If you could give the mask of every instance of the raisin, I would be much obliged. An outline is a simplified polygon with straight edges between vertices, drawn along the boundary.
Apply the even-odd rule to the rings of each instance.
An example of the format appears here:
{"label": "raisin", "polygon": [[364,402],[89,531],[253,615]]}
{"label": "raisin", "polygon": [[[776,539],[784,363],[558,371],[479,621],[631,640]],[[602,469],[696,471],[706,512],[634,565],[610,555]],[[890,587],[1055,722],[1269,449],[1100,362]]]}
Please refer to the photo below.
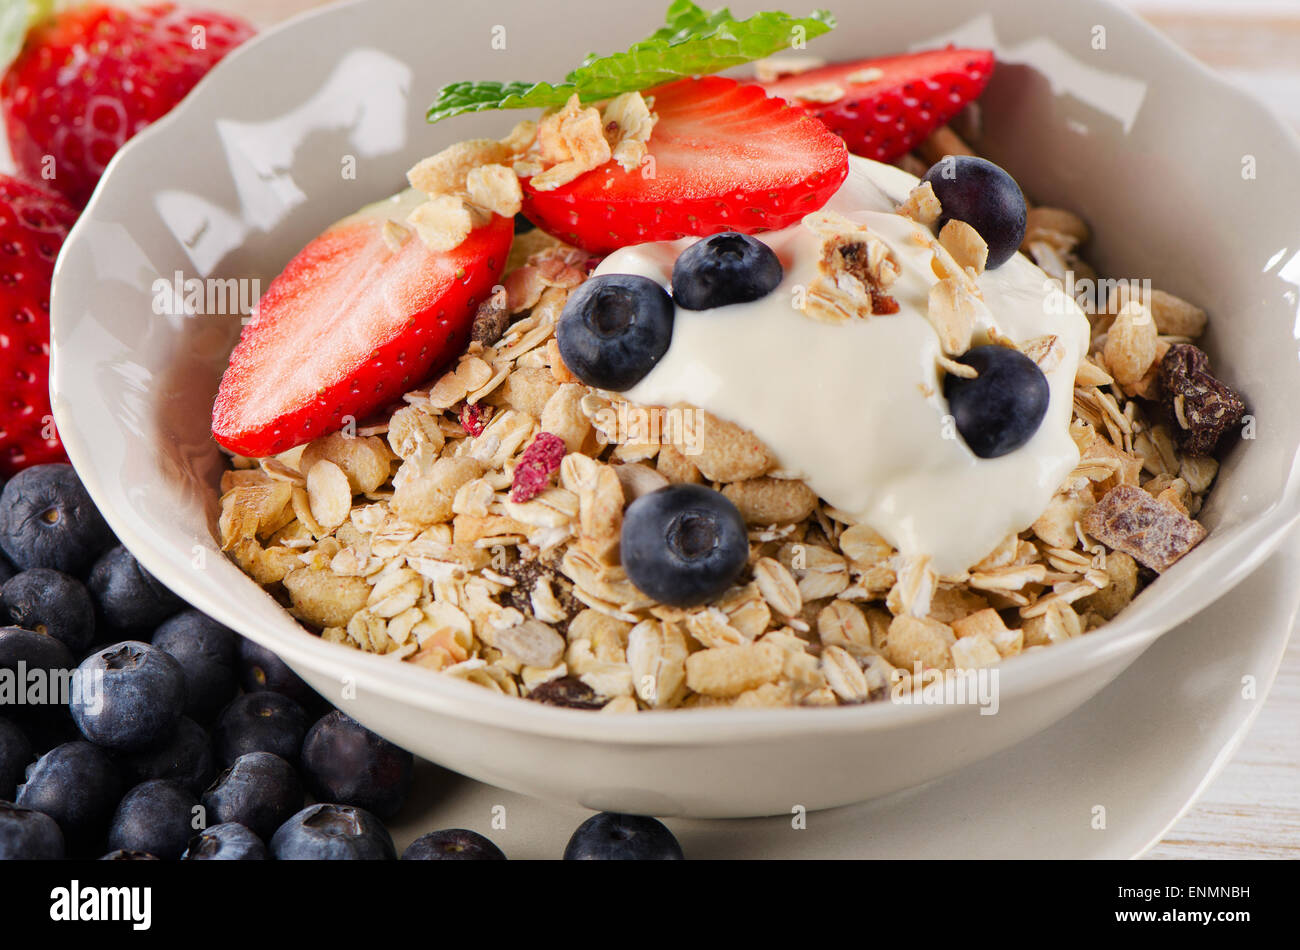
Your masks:
{"label": "raisin", "polygon": [[1241,396],[1210,373],[1208,356],[1191,344],[1177,344],[1170,347],[1160,364],[1161,404],[1170,421],[1177,447],[1185,454],[1191,456],[1212,456],[1225,449],[1240,426],[1246,407]]}
{"label": "raisin", "polygon": [[600,709],[605,703],[590,686],[573,676],[563,676],[538,685],[528,693],[528,698],[545,704],[578,709]]}

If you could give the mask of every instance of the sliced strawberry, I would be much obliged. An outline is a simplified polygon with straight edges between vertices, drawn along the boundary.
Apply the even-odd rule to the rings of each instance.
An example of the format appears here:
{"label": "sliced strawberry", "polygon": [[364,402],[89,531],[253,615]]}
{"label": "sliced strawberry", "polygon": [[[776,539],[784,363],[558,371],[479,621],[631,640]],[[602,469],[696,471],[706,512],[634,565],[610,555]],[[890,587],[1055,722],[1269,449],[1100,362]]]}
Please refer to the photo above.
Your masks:
{"label": "sliced strawberry", "polygon": [[213,410],[213,435],[220,444],[236,453],[257,457],[278,453],[342,427],[349,417],[359,419],[416,386],[465,347],[476,306],[500,279],[512,238],[512,219],[497,216],[473,231],[460,246],[450,252],[432,253],[414,233],[394,252],[383,239],[384,221],[402,221],[424,197],[412,189],[394,198],[371,205],[333,225],[301,251],[270,285],[231,355]]}
{"label": "sliced strawberry", "polygon": [[[889,163],[912,149],[984,91],[994,68],[994,54],[988,50],[947,48],[910,54],[836,64],[760,84],[771,94],[803,106],[844,139],[851,153]],[[844,94],[833,102],[818,101],[833,93],[838,87]]]}
{"label": "sliced strawberry", "polygon": [[748,233],[787,226],[826,203],[847,176],[847,154],[843,143],[804,111],[767,96],[758,87],[717,76],[681,79],[645,92],[659,118],[648,144],[649,161],[631,172],[611,161],[552,191],[537,191],[524,181],[524,214],[555,237],[601,255],[625,245],[733,230]]}

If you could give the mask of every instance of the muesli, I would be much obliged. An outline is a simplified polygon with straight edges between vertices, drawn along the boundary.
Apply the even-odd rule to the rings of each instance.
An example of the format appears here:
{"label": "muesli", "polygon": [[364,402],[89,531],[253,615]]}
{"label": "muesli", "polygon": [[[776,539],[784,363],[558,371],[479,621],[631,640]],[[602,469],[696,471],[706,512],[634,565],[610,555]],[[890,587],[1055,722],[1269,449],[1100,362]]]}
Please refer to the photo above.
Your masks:
{"label": "muesli", "polygon": [[[976,669],[1097,630],[1206,535],[1196,518],[1246,409],[1196,346],[1208,318],[1195,304],[1134,282],[1102,281],[1084,259],[1090,228],[1073,210],[1029,205],[1008,173],[978,157],[978,96],[994,64],[985,50],[948,50],[826,67],[781,57],[759,63],[757,84],[705,75],[588,95],[581,84],[457,84],[440,99],[442,113],[534,103],[546,108],[502,139],[461,141],[411,168],[411,191],[340,223],[294,261],[268,292],[232,359],[214,415],[214,434],[233,454],[221,484],[220,546],[320,637],[543,703],[613,712],[715,706],[826,706],[870,702],[935,671]],[[683,18],[694,5],[675,3],[658,51],[666,65],[717,24]],[[328,286],[364,271],[320,252],[319,242],[350,252],[382,286],[333,301]],[[815,32],[830,19],[761,14],[752,30]],[[887,136],[866,107],[896,110]],[[945,90],[939,105],[917,101],[916,89]],[[293,401],[299,365],[315,377]]]}

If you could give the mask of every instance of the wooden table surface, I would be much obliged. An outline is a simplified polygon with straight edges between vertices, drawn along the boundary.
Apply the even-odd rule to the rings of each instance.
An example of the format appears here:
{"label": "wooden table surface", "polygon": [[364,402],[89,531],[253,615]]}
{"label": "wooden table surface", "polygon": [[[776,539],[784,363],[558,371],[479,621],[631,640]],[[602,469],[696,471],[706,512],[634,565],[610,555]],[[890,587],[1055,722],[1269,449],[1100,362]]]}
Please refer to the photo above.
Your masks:
{"label": "wooden table surface", "polygon": [[[1292,639],[1276,683],[1251,731],[1228,765],[1191,809],[1147,856],[1151,858],[1300,858],[1300,678],[1300,638]],[[1263,98],[1300,130],[1300,0],[1122,0],[1194,55]],[[204,5],[241,13],[262,27],[301,11],[322,4],[324,0],[204,0]]]}

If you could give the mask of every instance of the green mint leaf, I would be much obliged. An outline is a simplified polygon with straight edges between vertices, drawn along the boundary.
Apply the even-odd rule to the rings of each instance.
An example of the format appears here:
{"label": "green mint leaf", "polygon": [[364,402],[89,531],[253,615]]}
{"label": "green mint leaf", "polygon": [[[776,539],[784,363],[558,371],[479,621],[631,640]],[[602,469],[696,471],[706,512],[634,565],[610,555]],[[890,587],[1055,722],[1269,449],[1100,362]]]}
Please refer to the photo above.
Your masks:
{"label": "green mint leaf", "polygon": [[690,0],[675,0],[668,9],[665,26],[626,51],[605,56],[590,55],[560,83],[494,82],[459,82],[443,87],[427,116],[432,123],[464,113],[488,110],[562,106],[575,92],[584,103],[609,98],[623,93],[642,90],[686,76],[710,74],[770,55],[828,32],[836,24],[833,16],[823,9],[800,19],[778,11],[759,13],[738,21],[726,8],[707,13]]}
{"label": "green mint leaf", "polygon": [[665,25],[653,34],[648,40],[680,40],[695,34],[702,34],[714,29],[721,24],[734,19],[729,9],[724,7],[710,13],[701,8],[691,0],[674,0],[665,15]]}
{"label": "green mint leaf", "polygon": [[817,11],[809,17],[795,18],[780,12],[759,13],[744,20],[735,20],[724,10],[667,38],[657,36],[633,45],[628,51],[590,60],[566,76],[566,82],[576,85],[583,101],[608,98],[626,92],[641,90],[685,76],[709,74],[771,55],[789,47],[798,35],[805,40],[824,34],[834,26],[834,18],[826,11]]}
{"label": "green mint leaf", "polygon": [[577,89],[574,85],[567,83],[552,84],[544,82],[456,82],[440,88],[437,100],[427,113],[427,121],[434,123],[453,116],[478,111],[540,107],[545,108],[562,106]]}

